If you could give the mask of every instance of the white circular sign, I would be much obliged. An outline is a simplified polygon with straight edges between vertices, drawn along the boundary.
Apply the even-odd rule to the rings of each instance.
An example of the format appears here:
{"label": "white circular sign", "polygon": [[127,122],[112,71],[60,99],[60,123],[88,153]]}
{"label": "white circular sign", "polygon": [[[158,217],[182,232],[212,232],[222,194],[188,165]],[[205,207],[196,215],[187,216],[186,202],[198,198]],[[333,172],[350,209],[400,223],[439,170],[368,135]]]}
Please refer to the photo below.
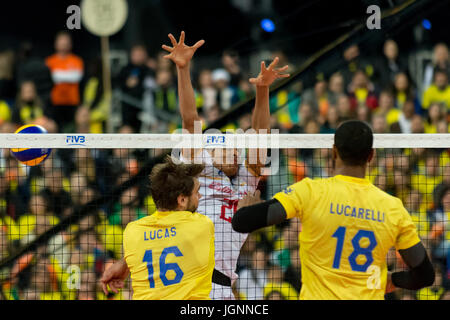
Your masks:
{"label": "white circular sign", "polygon": [[86,29],[95,35],[100,36],[111,36],[120,30],[126,22],[128,14],[128,5],[126,0],[82,0],[80,8],[81,8],[81,12],[82,22]]}

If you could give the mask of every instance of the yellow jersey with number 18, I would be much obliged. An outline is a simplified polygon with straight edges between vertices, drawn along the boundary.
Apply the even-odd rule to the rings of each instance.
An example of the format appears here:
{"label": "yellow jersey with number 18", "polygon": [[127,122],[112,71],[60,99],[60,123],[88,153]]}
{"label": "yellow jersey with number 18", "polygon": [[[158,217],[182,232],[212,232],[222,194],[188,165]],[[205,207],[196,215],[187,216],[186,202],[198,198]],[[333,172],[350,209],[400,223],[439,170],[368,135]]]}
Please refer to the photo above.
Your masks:
{"label": "yellow jersey with number 18", "polygon": [[123,243],[125,260],[130,270],[133,290],[133,300],[159,300],[163,299],[172,300],[208,300],[212,285],[212,275],[214,268],[214,225],[209,218],[201,214],[184,211],[169,211],[165,212],[157,211],[152,215],[135,221],[128,224],[124,232]]}
{"label": "yellow jersey with number 18", "polygon": [[394,247],[398,250],[410,248],[420,242],[415,226],[410,216],[399,199],[389,195],[372,184],[366,179],[339,175],[330,178],[314,180],[306,178],[274,196],[283,206],[289,218],[298,217],[303,225],[299,236],[301,265],[302,269],[302,287],[299,299],[323,299],[327,300],[336,299],[352,300],[384,299],[387,276],[386,256],[390,248]]}

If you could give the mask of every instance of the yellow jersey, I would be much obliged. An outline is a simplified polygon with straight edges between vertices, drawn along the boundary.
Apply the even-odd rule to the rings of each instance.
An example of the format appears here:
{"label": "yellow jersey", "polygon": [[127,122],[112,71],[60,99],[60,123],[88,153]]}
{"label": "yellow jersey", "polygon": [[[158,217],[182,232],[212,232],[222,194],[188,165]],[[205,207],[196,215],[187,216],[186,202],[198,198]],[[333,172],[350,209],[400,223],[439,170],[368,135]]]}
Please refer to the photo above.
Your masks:
{"label": "yellow jersey", "polygon": [[384,299],[387,276],[386,256],[390,248],[394,247],[398,250],[406,249],[420,242],[415,226],[410,216],[399,199],[389,195],[375,186],[366,179],[339,175],[325,179],[313,180],[306,178],[274,196],[283,206],[289,218],[298,217],[303,225],[299,236],[302,285],[299,299],[322,299],[326,300],[339,299],[349,300]]}
{"label": "yellow jersey", "polygon": [[124,257],[130,271],[133,290],[133,299],[138,300],[208,300],[212,285],[212,275],[214,268],[214,225],[209,218],[201,214],[184,211],[172,211],[162,212],[157,210],[154,214],[129,223],[125,229],[123,239]]}
{"label": "yellow jersey", "polygon": [[445,90],[441,90],[435,85],[433,84],[425,90],[422,103],[424,109],[428,109],[432,103],[444,103],[447,108],[447,110],[450,110],[450,86],[446,86]]}

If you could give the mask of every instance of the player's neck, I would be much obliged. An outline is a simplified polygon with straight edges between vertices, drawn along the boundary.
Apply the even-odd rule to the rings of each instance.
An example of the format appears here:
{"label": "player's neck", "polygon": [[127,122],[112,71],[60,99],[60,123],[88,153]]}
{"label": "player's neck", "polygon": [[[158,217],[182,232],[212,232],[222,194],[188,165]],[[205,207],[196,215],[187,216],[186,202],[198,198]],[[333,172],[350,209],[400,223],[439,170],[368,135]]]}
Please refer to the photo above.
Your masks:
{"label": "player's neck", "polygon": [[364,167],[358,166],[339,166],[341,167],[336,167],[335,171],[335,175],[341,175],[359,178],[364,179],[365,177],[366,169],[365,165]]}

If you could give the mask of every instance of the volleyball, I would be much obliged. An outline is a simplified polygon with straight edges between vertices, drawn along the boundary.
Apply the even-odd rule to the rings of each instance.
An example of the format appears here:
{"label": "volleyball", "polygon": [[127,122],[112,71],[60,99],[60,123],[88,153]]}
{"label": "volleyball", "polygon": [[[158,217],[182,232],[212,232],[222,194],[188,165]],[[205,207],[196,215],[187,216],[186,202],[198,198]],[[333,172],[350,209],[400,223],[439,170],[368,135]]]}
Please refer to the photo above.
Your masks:
{"label": "volleyball", "polygon": [[[48,158],[51,153],[52,149],[46,148],[14,148],[10,151],[18,161],[28,166],[34,166],[38,165]],[[33,125],[25,125],[16,130],[15,134],[43,134],[47,133],[47,130],[41,126],[32,124]]]}

